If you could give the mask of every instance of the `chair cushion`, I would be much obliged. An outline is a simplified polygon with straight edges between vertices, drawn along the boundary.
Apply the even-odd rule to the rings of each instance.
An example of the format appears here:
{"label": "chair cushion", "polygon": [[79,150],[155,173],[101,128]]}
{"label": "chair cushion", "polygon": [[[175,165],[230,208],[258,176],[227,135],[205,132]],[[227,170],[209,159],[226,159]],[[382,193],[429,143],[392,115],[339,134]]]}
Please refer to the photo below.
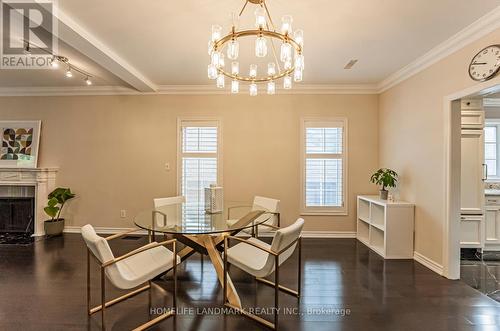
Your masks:
{"label": "chair cushion", "polygon": [[[236,266],[246,272],[256,277],[264,277],[270,274],[275,269],[271,270],[265,267],[270,254],[254,246],[244,243],[239,243],[227,249],[227,258],[228,262]],[[272,248],[269,244],[252,237],[247,240],[267,249]]]}
{"label": "chair cushion", "polygon": [[[114,267],[112,266],[108,267],[106,272],[111,282],[117,287],[121,289],[128,289],[136,287],[150,280],[173,267],[173,252],[163,246],[159,246],[134,255],[116,263]],[[177,265],[181,261],[179,256],[177,256]],[[155,244],[153,241],[153,243],[146,245],[147,246]]]}

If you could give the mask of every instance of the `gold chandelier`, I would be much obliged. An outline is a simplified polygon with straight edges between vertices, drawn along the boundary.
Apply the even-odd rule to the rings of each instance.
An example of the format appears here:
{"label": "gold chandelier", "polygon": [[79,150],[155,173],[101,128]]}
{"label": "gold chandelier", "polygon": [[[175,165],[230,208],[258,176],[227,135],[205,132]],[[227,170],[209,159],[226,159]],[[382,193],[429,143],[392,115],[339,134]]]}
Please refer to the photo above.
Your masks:
{"label": "gold chandelier", "polygon": [[[302,81],[304,65],[303,46],[303,31],[299,29],[292,31],[293,18],[289,15],[283,16],[281,20],[281,29],[277,31],[265,2],[265,0],[246,0],[239,14],[233,16],[231,29],[229,34],[222,36],[222,26],[213,24],[211,37],[208,47],[211,62],[208,66],[208,78],[215,80],[217,88],[225,88],[225,77],[231,79],[231,93],[238,93],[240,82],[250,83],[249,92],[252,97],[258,94],[258,83],[267,83],[267,94],[276,94],[276,81],[283,79],[283,89],[292,89],[292,79],[296,82]],[[255,37],[255,57],[265,59],[268,55],[268,40],[270,41],[272,57],[272,61],[268,62],[265,74],[261,74],[257,64],[251,64],[248,71],[248,75],[243,74],[237,61],[239,54],[239,41],[240,37]],[[244,30],[238,30],[239,20],[249,3],[256,5],[255,16],[255,28]],[[230,70],[225,68],[225,61],[224,50],[229,60],[231,60]],[[281,43],[279,57],[274,42]]]}

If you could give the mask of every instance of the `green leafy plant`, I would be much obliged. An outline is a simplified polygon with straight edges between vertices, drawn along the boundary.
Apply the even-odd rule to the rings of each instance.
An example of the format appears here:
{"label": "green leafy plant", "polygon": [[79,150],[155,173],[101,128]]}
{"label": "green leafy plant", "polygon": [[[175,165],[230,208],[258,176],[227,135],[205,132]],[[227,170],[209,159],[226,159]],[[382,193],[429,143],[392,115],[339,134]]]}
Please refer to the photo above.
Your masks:
{"label": "green leafy plant", "polygon": [[397,183],[397,180],[398,174],[393,170],[385,168],[380,168],[371,176],[370,180],[371,182],[376,184],[382,186],[382,191],[386,191],[386,187],[395,187]]}
{"label": "green leafy plant", "polygon": [[66,202],[76,196],[69,188],[57,188],[48,195],[48,201],[47,205],[44,209],[45,213],[52,219],[49,221],[55,221],[60,219],[61,213]]}

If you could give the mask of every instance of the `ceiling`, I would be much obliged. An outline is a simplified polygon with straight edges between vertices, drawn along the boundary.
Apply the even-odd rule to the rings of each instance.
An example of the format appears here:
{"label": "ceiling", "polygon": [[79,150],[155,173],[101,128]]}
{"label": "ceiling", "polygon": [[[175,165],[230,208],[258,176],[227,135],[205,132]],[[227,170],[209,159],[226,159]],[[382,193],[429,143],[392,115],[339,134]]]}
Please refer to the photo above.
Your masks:
{"label": "ceiling", "polygon": [[[214,84],[206,78],[208,60],[207,44],[212,24],[224,24],[228,30],[230,12],[238,12],[243,4],[242,0],[131,1],[65,0],[60,2],[60,38],[65,41],[60,44],[60,53],[94,75],[97,85],[133,86],[142,91],[154,90],[155,85],[201,85]],[[268,6],[275,22],[279,22],[281,15],[290,14],[294,16],[294,28],[302,28],[305,33],[305,47],[306,67],[304,73],[304,84],[373,84],[379,82],[416,59],[500,5],[500,0],[424,0],[412,1],[390,0],[267,0]],[[81,82],[70,82],[61,74],[48,70],[1,70],[0,87],[17,86],[78,86]],[[251,24],[254,8],[249,5],[241,24]],[[357,64],[350,70],[342,69],[352,59],[358,59]],[[242,45],[241,51],[250,50],[250,45]],[[243,58],[242,64],[250,60]]]}

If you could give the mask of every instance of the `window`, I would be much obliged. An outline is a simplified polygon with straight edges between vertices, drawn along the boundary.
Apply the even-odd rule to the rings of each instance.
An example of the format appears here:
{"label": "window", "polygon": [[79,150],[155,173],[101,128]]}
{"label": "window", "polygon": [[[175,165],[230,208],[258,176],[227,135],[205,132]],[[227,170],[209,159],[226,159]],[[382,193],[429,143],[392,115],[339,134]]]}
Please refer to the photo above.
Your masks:
{"label": "window", "polygon": [[347,209],[345,201],[346,193],[346,184],[346,119],[333,119],[331,120],[303,120],[301,133],[303,154],[302,167],[302,214],[346,214]]}
{"label": "window", "polygon": [[486,124],[484,130],[485,152],[484,154],[485,158],[485,163],[487,167],[487,177],[497,177],[500,172],[498,161],[498,150],[499,132],[500,122],[490,122]]}
{"label": "window", "polygon": [[191,214],[190,217],[201,216],[204,214],[204,188],[208,187],[212,184],[221,184],[222,180],[219,167],[221,163],[220,152],[220,129],[218,121],[204,120],[180,120],[178,127],[179,142],[178,143],[178,192],[186,198],[186,203],[184,212]]}

